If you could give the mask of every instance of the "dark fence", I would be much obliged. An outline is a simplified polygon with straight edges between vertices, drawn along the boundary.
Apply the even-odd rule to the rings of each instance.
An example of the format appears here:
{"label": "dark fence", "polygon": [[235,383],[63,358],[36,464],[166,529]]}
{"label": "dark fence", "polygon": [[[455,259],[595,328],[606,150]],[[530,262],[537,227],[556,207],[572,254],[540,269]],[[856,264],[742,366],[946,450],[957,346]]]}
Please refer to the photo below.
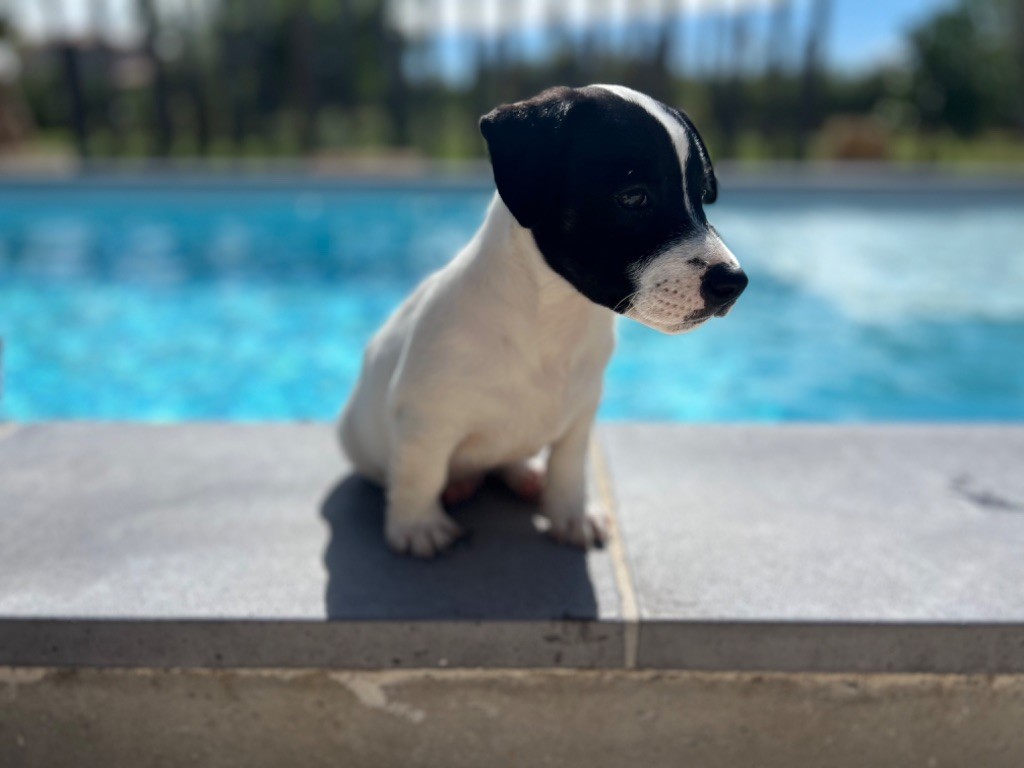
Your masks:
{"label": "dark fence", "polygon": [[[1021,0],[968,0],[941,10],[908,36],[908,62],[846,77],[828,68],[835,0],[725,4],[665,0],[620,4],[617,13],[609,1],[511,0],[448,2],[441,0],[259,0],[181,1],[134,0],[130,34],[115,36],[110,0],[90,0],[88,23],[70,33],[60,22],[69,16],[65,0],[25,0],[45,7],[51,22],[46,37],[24,37],[11,22],[0,30],[17,48],[21,61],[20,77],[0,89],[0,141],[71,142],[82,157],[381,154],[463,157],[481,153],[476,118],[495,104],[526,97],[550,85],[619,81],[686,108],[708,136],[717,156],[800,158],[812,153],[877,159],[892,155],[900,135],[972,137],[995,127],[1019,136],[1024,122],[1024,4]],[[1002,91],[986,81],[997,70],[1002,72]],[[971,49],[987,52],[970,61]]]}

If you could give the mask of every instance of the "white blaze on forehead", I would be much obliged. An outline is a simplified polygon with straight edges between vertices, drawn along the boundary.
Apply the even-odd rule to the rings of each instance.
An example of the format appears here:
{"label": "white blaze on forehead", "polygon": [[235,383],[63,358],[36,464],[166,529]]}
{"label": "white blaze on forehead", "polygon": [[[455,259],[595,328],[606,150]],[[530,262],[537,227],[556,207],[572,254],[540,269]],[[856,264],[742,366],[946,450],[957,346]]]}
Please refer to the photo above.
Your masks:
{"label": "white blaze on forehead", "polygon": [[670,138],[677,153],[684,190],[684,198],[688,207],[688,200],[685,196],[686,172],[686,163],[690,147],[690,139],[682,124],[661,104],[652,98],[644,94],[623,86],[603,84],[596,84],[595,87],[604,89],[625,100],[638,105],[646,111],[664,127]]}

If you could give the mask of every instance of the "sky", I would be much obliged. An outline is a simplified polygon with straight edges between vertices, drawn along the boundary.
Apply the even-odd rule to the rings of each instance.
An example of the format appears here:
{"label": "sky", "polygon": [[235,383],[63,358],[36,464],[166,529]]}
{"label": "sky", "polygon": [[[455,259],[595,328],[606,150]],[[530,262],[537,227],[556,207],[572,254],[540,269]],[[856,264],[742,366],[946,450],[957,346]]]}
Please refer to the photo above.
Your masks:
{"label": "sky", "polygon": [[835,17],[832,21],[831,47],[830,59],[833,64],[845,69],[865,69],[878,62],[892,59],[900,54],[902,37],[908,28],[940,9],[952,5],[952,0],[835,0]]}
{"label": "sky", "polygon": [[[950,4],[953,0],[834,0],[834,11],[828,44],[828,60],[833,65],[848,72],[867,69],[878,63],[897,58],[901,51],[901,39],[906,29],[938,8]],[[45,37],[64,30],[79,34],[89,29],[91,8],[96,0],[0,0],[0,8],[7,8],[20,30],[30,37]],[[407,8],[425,0],[392,0],[394,13],[412,26],[430,24],[430,19],[449,24],[461,16],[463,26],[493,28],[501,0],[433,0],[438,6],[434,13],[420,14],[419,23]],[[135,0],[105,0],[106,20],[113,37],[129,40],[135,30]],[[762,18],[767,18],[764,9],[776,0],[676,0],[698,17],[693,28],[699,29],[700,18],[736,7],[761,7]],[[590,0],[590,6],[604,16],[606,25],[630,16],[641,17],[651,5],[647,0]],[[446,36],[443,46],[444,74],[457,80],[469,64],[458,34]],[[189,6],[202,7],[207,0],[157,0],[158,4],[173,14]],[[567,17],[580,19],[579,6],[575,0],[566,0],[561,4]],[[539,11],[531,17],[531,4],[528,0],[522,24],[537,26]],[[809,0],[794,0],[798,22],[805,14]],[[469,8],[481,8],[475,21],[470,18]],[[547,2],[547,7],[558,7],[558,3]]]}

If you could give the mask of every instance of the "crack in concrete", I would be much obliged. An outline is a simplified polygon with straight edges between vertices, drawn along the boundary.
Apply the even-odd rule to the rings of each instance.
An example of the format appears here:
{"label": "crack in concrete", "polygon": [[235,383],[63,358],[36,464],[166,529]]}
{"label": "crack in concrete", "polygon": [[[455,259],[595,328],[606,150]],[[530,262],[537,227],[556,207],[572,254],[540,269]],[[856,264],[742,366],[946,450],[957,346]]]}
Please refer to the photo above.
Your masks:
{"label": "crack in concrete", "polygon": [[956,493],[974,505],[986,511],[1024,513],[1024,502],[1020,502],[986,489],[975,486],[973,478],[968,474],[962,474],[953,478],[950,484],[951,489]]}

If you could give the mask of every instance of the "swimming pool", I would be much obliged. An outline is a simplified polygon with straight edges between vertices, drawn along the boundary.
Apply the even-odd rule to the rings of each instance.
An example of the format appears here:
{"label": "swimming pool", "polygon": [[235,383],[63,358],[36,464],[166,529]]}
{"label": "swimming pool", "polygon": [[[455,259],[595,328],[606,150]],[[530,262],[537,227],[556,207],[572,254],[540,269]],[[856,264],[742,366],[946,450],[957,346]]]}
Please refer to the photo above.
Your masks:
{"label": "swimming pool", "polygon": [[[477,227],[491,194],[484,185],[372,185],[253,181],[134,184],[86,181],[0,185],[0,331],[3,335],[5,388],[0,413],[6,419],[260,420],[329,419],[338,411],[357,375],[362,347],[375,328],[421,277],[448,259]],[[601,418],[692,421],[1024,420],[1024,193],[948,191],[886,192],[731,189],[725,184],[709,216],[750,274],[751,285],[730,316],[684,336],[668,337],[621,319],[618,351],[608,373]]]}

